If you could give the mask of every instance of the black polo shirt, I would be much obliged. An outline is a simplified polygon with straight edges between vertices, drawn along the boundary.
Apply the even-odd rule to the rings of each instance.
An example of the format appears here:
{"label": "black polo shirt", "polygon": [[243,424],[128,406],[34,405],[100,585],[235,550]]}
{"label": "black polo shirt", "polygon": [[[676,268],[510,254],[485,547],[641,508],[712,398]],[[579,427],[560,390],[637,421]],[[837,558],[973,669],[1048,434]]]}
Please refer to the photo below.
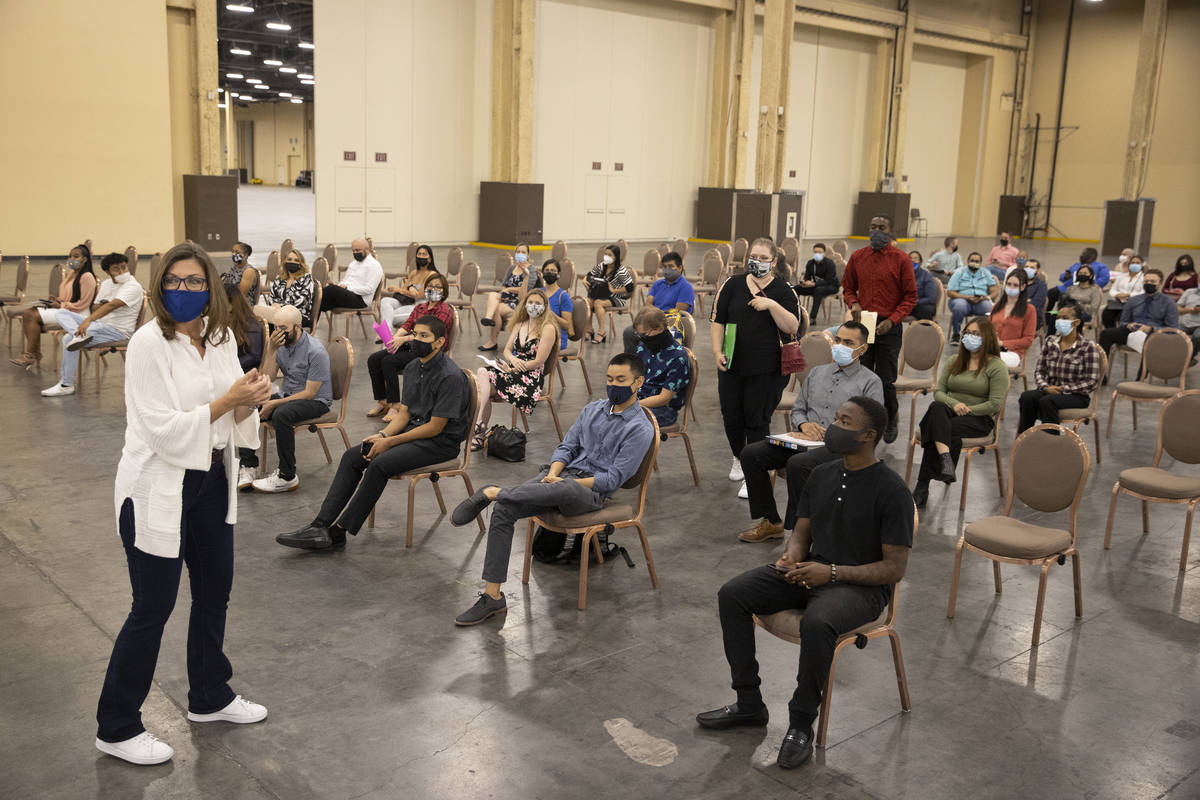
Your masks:
{"label": "black polo shirt", "polygon": [[861,565],[882,560],[882,544],[912,547],[914,508],[912,495],[899,475],[881,461],[860,470],[848,471],[839,460],[820,465],[812,471],[797,504],[796,518],[810,520],[810,560],[826,563]]}
{"label": "black polo shirt", "polygon": [[408,409],[410,420],[404,431],[426,424],[433,416],[446,418],[447,422],[441,433],[433,437],[433,441],[459,444],[466,436],[472,422],[468,417],[471,391],[467,376],[456,363],[443,353],[439,353],[425,364],[415,358],[405,368],[401,401]]}

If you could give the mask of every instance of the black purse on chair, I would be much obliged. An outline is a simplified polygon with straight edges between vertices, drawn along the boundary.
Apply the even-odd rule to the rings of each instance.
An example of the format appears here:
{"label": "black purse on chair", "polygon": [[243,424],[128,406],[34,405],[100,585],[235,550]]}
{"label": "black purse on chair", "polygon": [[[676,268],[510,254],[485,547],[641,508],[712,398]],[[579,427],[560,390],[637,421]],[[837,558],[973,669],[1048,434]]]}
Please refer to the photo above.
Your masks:
{"label": "black purse on chair", "polygon": [[487,433],[485,437],[484,448],[487,455],[509,462],[520,462],[525,460],[526,446],[526,434],[520,430],[500,425],[494,425]]}

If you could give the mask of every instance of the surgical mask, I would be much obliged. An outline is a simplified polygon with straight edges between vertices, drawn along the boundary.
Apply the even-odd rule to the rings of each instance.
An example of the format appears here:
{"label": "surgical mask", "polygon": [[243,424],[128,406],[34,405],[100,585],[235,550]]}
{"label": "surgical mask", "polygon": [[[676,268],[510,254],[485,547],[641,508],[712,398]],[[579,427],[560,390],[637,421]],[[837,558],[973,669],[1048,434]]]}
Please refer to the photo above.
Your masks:
{"label": "surgical mask", "polygon": [[285,268],[287,272],[294,274],[299,272],[301,268],[301,264],[297,262],[285,262]]}
{"label": "surgical mask", "polygon": [[835,424],[830,426],[825,430],[824,441],[825,447],[830,454],[840,456],[855,452],[863,443],[859,438],[860,431],[851,430]]}
{"label": "surgical mask", "polygon": [[680,276],[680,271],[676,269],[664,268],[662,272],[663,279],[669,284],[673,284]]}
{"label": "surgical mask", "polygon": [[1013,287],[1005,287],[1005,291],[1006,295],[1010,298],[1016,298],[1020,293],[1020,289]]}
{"label": "surgical mask", "polygon": [[514,256],[514,261],[517,263],[526,263],[528,259],[527,254],[518,252]]}
{"label": "surgical mask", "polygon": [[1061,336],[1068,336],[1072,331],[1074,327],[1073,320],[1069,319],[1056,319],[1055,324],[1056,332]]}
{"label": "surgical mask", "polygon": [[415,259],[415,265],[420,269],[424,269],[428,267],[430,263],[430,259],[426,258],[419,257]]}
{"label": "surgical mask", "polygon": [[850,365],[854,360],[854,349],[841,343],[832,345],[831,350],[833,361],[840,366],[843,367]]}
{"label": "surgical mask", "polygon": [[628,401],[633,395],[633,389],[631,386],[607,385],[607,396],[610,402],[614,405],[619,405]]}
{"label": "surgical mask", "polygon": [[419,358],[425,358],[432,354],[433,350],[433,346],[431,342],[418,339],[414,339],[409,342],[409,350]]}
{"label": "surgical mask", "polygon": [[1140,263],[1135,262],[1129,264],[1129,273],[1136,274],[1141,272],[1143,265]]}
{"label": "surgical mask", "polygon": [[443,298],[443,292],[437,289],[427,289],[424,293],[426,300],[431,303],[440,302]]}
{"label": "surgical mask", "polygon": [[813,260],[819,263],[824,259],[824,253],[814,252],[812,255]]}
{"label": "surgical mask", "polygon": [[981,336],[977,334],[966,334],[962,336],[961,341],[962,346],[969,352],[976,352],[981,348],[983,341]]}
{"label": "surgical mask", "polygon": [[885,231],[875,230],[870,232],[870,245],[873,250],[880,251],[886,247],[891,240],[891,236]]}
{"label": "surgical mask", "polygon": [[1158,289],[1159,288],[1157,284],[1150,284],[1148,283],[1143,286],[1144,293],[1150,295],[1157,293]]}
{"label": "surgical mask", "polygon": [[538,318],[544,313],[546,308],[545,304],[539,303],[531,303],[533,302],[525,304],[525,310],[531,318]]}
{"label": "surgical mask", "polygon": [[549,285],[553,285],[557,283],[559,278],[558,274],[552,271],[545,271],[543,275],[544,282]]}
{"label": "surgical mask", "polygon": [[366,258],[367,254],[366,252],[354,252],[353,256],[356,261],[362,262]]}
{"label": "surgical mask", "polygon": [[1025,267],[1025,272],[1028,278],[1032,280],[1036,274],[1036,270],[1032,267]]}
{"label": "surgical mask", "polygon": [[672,334],[665,330],[657,334],[649,335],[639,335],[640,340],[644,343],[647,348],[656,353],[671,345],[674,341]]}
{"label": "surgical mask", "polygon": [[771,266],[770,262],[762,261],[755,259],[748,259],[746,263],[748,271],[756,277],[764,277],[769,273]]}
{"label": "surgical mask", "polygon": [[113,277],[112,279],[115,284],[123,284],[129,281],[132,277],[130,273],[124,272]]}
{"label": "surgical mask", "polygon": [[606,254],[602,258],[602,264],[606,266],[613,264],[613,256]]}
{"label": "surgical mask", "polygon": [[162,289],[162,295],[163,305],[168,314],[178,323],[187,323],[199,317],[203,312],[209,301],[209,290],[189,291],[181,289],[170,290]]}
{"label": "surgical mask", "polygon": [[244,256],[240,253],[233,253],[231,257],[232,262],[236,265],[240,265],[244,260]]}
{"label": "surgical mask", "polygon": [[1128,261],[1128,256],[1124,254],[1122,254],[1118,256],[1119,263],[1120,262],[1124,262]]}

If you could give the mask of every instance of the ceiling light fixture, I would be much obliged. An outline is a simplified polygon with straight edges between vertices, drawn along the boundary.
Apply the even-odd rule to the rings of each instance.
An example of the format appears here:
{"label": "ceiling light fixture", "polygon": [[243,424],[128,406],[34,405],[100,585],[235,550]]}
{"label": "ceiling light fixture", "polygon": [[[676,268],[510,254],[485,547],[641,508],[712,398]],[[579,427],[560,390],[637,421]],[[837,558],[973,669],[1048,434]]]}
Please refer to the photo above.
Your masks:
{"label": "ceiling light fixture", "polygon": [[229,52],[234,55],[239,55],[244,56],[252,54],[251,51],[236,47],[232,47]]}
{"label": "ceiling light fixture", "polygon": [[312,80],[314,76],[312,74],[300,73],[296,77],[302,80]]}
{"label": "ceiling light fixture", "polygon": [[288,92],[280,92],[277,94],[281,97],[286,98],[290,98],[293,96],[292,93]]}
{"label": "ceiling light fixture", "polygon": [[283,62],[279,60],[275,59],[265,59],[263,62],[264,65],[273,66],[282,66]]}
{"label": "ceiling light fixture", "polygon": [[270,86],[260,83],[255,86],[255,90],[266,91],[270,90]]}
{"label": "ceiling light fixture", "polygon": [[265,24],[268,29],[282,31],[290,31],[291,27],[290,24],[279,22],[269,22]]}
{"label": "ceiling light fixture", "polygon": [[223,103],[218,103],[218,109],[225,109],[227,108],[227,104]]}
{"label": "ceiling light fixture", "polygon": [[291,67],[290,67],[281,67],[277,70],[281,73],[294,74],[298,73],[296,69]]}
{"label": "ceiling light fixture", "polygon": [[306,49],[310,50],[314,49],[314,44],[309,42],[302,42],[304,41],[298,43],[298,47],[302,49]]}
{"label": "ceiling light fixture", "polygon": [[251,96],[242,94],[239,98],[240,100],[245,101],[251,101],[251,102],[255,100],[255,98]]}
{"label": "ceiling light fixture", "polygon": [[307,80],[301,80],[300,83],[304,85],[310,85],[310,86],[315,84],[315,81],[310,79],[305,79]]}
{"label": "ceiling light fixture", "polygon": [[231,79],[241,79],[245,76],[239,73],[226,73],[224,77]]}
{"label": "ceiling light fixture", "polygon": [[255,9],[253,7],[239,4],[226,4],[226,9],[230,11],[241,13],[253,13]]}
{"label": "ceiling light fixture", "polygon": [[296,104],[302,104],[303,100],[299,98],[292,98],[289,102]]}

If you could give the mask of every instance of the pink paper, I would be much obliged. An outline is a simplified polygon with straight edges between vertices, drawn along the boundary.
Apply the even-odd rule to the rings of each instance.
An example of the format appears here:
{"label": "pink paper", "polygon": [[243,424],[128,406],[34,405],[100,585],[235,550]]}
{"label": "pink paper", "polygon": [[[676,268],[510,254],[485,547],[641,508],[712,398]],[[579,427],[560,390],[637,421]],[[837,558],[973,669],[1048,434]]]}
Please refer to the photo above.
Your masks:
{"label": "pink paper", "polygon": [[381,323],[373,323],[373,328],[378,334],[384,345],[389,344],[393,337],[390,326],[385,323],[379,322]]}

